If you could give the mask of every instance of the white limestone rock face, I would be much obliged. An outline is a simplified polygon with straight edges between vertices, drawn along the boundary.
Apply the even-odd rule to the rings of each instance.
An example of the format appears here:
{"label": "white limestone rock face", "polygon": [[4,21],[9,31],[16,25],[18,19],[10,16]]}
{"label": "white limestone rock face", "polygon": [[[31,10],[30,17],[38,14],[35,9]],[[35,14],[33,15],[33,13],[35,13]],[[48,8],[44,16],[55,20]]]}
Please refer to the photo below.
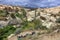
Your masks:
{"label": "white limestone rock face", "polygon": [[[27,20],[30,21],[34,20],[35,16],[35,10],[36,12],[36,19],[40,19],[42,21],[42,25],[47,27],[48,28],[54,27],[58,24],[56,22],[59,17],[60,19],[60,7],[56,7],[52,8],[47,8],[41,9],[41,8],[33,10],[28,9],[24,8],[27,13],[26,16],[27,14]],[[12,23],[15,24],[16,22],[17,26],[20,26],[18,24],[22,23],[22,19],[21,21],[20,18],[16,17],[15,21],[14,19],[9,20],[11,24]],[[0,6],[0,7],[2,10],[6,7],[8,7],[6,8],[10,7],[15,10],[16,10],[17,7],[19,11],[17,12],[20,14],[21,14],[21,10],[19,10],[23,8],[18,7],[8,6]],[[7,23],[4,21],[5,22],[0,22],[1,25],[3,23],[3,25],[7,24],[9,23]],[[9,18],[10,17],[6,18],[9,19]],[[1,8],[1,7],[2,7],[3,8]],[[23,17],[23,19],[24,19],[24,18]],[[60,24],[60,23],[59,22],[59,24]]]}
{"label": "white limestone rock face", "polygon": [[0,21],[0,28],[2,28],[8,25],[9,21]]}
{"label": "white limestone rock face", "polygon": [[[55,27],[56,27],[57,24],[56,21],[59,17],[60,19],[60,17],[59,13],[60,15],[59,11],[60,13],[60,8],[58,6],[57,8],[53,8],[41,9],[37,9],[36,15],[36,19],[40,19],[42,21],[42,25],[45,26],[50,29],[50,28]],[[35,11],[32,11],[28,12],[28,20],[32,21],[33,18],[34,20],[35,15]],[[40,13],[40,15],[37,14]]]}

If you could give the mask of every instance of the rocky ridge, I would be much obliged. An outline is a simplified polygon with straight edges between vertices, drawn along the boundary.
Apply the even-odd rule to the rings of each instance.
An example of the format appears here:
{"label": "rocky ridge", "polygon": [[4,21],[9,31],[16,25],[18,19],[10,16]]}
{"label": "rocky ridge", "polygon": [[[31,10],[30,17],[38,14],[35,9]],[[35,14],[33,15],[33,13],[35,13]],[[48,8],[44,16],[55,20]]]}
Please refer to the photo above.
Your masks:
{"label": "rocky ridge", "polygon": [[[24,9],[26,11],[26,16],[28,21],[32,21],[36,19],[39,19],[42,23],[42,25],[49,29],[58,30],[60,31],[59,29],[60,29],[60,7],[54,7],[54,8],[44,8],[42,9],[42,8],[38,8],[38,9],[27,9],[27,8],[17,7],[17,6],[7,6],[7,5],[0,5],[0,10],[8,11],[6,13],[9,13],[9,14],[7,14],[7,16],[0,16],[0,28],[8,25],[14,25],[14,27],[20,27],[21,25],[20,25],[22,22],[21,18],[16,17],[16,16],[14,17],[14,14],[12,18],[11,15],[12,13],[15,14],[17,11],[19,14],[21,14],[21,9]],[[48,38],[49,40],[55,40],[54,38],[57,38],[56,40],[59,40],[59,38],[57,38],[59,36],[60,37],[59,33],[57,33],[57,31],[54,31],[51,35],[50,34],[45,35],[44,34],[41,36],[41,35],[39,35],[38,40],[42,39],[41,40],[47,40]],[[12,37],[13,40],[16,37],[16,39],[15,40],[17,39],[17,36]],[[23,34],[26,35],[26,32],[23,32],[22,36]],[[32,37],[35,37],[36,35],[34,35]],[[42,32],[39,29],[40,33]],[[27,32],[29,34],[30,32],[29,31]],[[25,18],[23,18],[24,20]],[[53,36],[52,34],[54,34]],[[33,38],[31,40],[33,40]],[[34,18],[36,18],[34,19]],[[45,33],[45,31],[44,32]],[[5,13],[4,13],[5,14]],[[20,35],[20,34],[19,35]],[[58,35],[57,35],[58,34]]]}
{"label": "rocky ridge", "polygon": [[[39,8],[34,10],[32,9],[33,10],[24,8],[27,13],[28,14],[26,14],[28,19],[26,20],[31,21],[34,19],[35,15],[35,10],[36,12],[36,19],[40,19],[41,20],[43,24],[42,25],[47,27],[48,28],[55,27],[56,25],[60,25],[60,23],[59,24],[60,21],[59,19],[59,22],[57,22],[60,17],[60,7],[56,7],[52,8],[42,8],[44,9]],[[11,6],[4,5],[0,5],[0,10],[4,10],[4,9],[8,11],[9,13],[13,13],[17,11],[18,9],[18,13],[21,13],[21,9],[23,8],[19,7]],[[7,18],[8,18],[8,17],[7,16]]]}

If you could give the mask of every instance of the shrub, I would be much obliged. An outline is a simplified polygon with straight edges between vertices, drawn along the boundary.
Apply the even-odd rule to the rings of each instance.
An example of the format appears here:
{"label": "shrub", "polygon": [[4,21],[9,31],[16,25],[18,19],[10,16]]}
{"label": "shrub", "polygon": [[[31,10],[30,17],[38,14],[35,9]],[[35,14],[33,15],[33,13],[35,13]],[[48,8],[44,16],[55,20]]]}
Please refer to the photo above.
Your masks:
{"label": "shrub", "polygon": [[0,10],[0,16],[3,16],[4,17],[8,15],[9,14],[8,11],[2,10]]}
{"label": "shrub", "polygon": [[40,20],[34,20],[31,22],[24,22],[22,26],[22,29],[25,30],[30,30],[39,29],[44,29],[46,27],[43,28],[42,23]]}
{"label": "shrub", "polygon": [[17,15],[14,15],[22,19],[23,17],[23,15],[18,13],[15,14]]}
{"label": "shrub", "polygon": [[14,31],[17,29],[15,28],[14,27],[9,25],[10,26],[5,27],[2,29],[0,29],[0,39],[2,40],[7,37],[11,34],[15,32]]}
{"label": "shrub", "polygon": [[10,16],[13,18],[16,18],[13,12]]}
{"label": "shrub", "polygon": [[58,23],[60,23],[60,18],[59,18],[55,21]]}

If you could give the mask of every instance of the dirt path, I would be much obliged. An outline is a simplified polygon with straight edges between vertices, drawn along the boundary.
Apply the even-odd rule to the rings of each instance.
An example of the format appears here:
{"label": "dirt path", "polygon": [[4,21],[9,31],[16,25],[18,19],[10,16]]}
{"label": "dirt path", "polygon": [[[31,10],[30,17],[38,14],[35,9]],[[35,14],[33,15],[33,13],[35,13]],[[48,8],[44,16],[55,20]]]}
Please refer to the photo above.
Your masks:
{"label": "dirt path", "polygon": [[[38,37],[36,38],[39,38],[35,40],[60,40],[60,33],[53,33],[51,34],[46,34],[38,35]],[[10,40],[17,40],[17,36],[14,36],[9,39]],[[31,40],[32,40],[32,39],[31,38]]]}
{"label": "dirt path", "polygon": [[60,33],[56,33],[51,35],[46,35],[38,39],[39,40],[60,40]]}

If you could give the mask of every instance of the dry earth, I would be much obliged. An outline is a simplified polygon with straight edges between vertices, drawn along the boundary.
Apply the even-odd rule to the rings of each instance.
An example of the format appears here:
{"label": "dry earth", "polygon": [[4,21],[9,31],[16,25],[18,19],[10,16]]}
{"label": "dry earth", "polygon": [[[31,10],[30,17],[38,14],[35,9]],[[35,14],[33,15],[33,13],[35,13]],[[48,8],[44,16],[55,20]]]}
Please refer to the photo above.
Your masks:
{"label": "dry earth", "polygon": [[[26,38],[24,39],[26,40],[60,40],[60,33],[54,33],[50,34],[46,34],[38,35],[39,36],[34,35],[33,38],[30,39]],[[8,39],[9,40],[17,40],[17,36],[14,36]],[[31,35],[31,37],[32,37],[32,36]],[[34,38],[35,38],[36,39],[34,39]]]}

